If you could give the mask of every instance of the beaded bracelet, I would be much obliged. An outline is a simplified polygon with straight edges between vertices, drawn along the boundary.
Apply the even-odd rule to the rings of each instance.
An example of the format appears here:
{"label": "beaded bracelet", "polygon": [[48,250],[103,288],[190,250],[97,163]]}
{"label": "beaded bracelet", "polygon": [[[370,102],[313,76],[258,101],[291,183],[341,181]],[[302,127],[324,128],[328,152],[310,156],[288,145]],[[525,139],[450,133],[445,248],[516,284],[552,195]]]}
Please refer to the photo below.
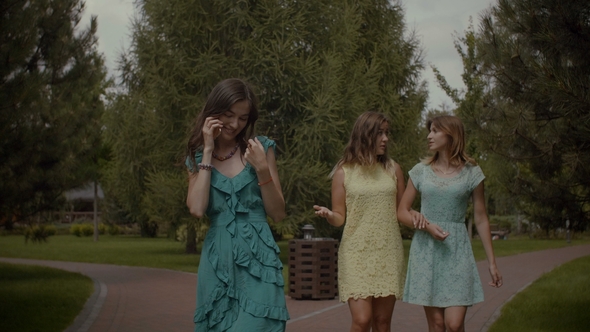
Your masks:
{"label": "beaded bracelet", "polygon": [[196,165],[200,168],[198,169],[210,171],[214,168],[214,166],[210,164],[199,163]]}
{"label": "beaded bracelet", "polygon": [[259,181],[258,185],[261,186],[262,186],[269,183],[273,181],[272,177],[270,177],[270,179],[266,181],[261,183]]}

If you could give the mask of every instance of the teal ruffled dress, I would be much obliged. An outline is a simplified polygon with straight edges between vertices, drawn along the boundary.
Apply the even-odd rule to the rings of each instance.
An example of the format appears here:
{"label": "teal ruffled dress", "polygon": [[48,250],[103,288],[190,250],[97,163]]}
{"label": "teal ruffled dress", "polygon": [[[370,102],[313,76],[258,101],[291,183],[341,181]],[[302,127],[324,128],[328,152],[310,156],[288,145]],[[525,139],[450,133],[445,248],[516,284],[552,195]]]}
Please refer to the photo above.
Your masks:
{"label": "teal ruffled dress", "polygon": [[436,240],[427,232],[423,230],[416,230],[411,245],[403,301],[424,306],[442,307],[459,306],[470,306],[484,300],[482,287],[465,222],[466,209],[473,190],[483,181],[485,177],[479,166],[466,164],[456,176],[449,178],[444,178],[437,176],[429,165],[419,163],[408,173],[415,187],[421,194],[421,212],[430,222],[438,225],[451,234],[443,241]]}
{"label": "teal ruffled dress", "polygon": [[[199,265],[197,287],[197,308],[194,316],[195,332],[212,331],[263,331],[267,332],[284,331],[289,316],[286,306],[282,272],[283,266],[279,258],[280,251],[272,235],[268,224],[256,173],[249,163],[245,168],[233,178],[228,178],[216,170],[212,170],[209,202],[206,213],[211,222],[209,230],[205,238]],[[275,148],[275,142],[265,137],[258,137],[267,152],[269,147]],[[202,152],[197,152],[194,162],[199,163],[202,159]]]}

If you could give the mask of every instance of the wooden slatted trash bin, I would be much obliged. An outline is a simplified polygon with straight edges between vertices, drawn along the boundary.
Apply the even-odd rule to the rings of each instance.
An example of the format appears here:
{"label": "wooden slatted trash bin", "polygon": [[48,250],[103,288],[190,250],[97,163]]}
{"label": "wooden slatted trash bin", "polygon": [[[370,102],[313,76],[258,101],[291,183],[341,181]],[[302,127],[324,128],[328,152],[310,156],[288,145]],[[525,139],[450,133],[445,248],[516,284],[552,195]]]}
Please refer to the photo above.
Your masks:
{"label": "wooden slatted trash bin", "polygon": [[310,300],[333,299],[338,295],[337,264],[338,240],[330,238],[314,238],[310,239],[294,239],[289,241],[289,296],[294,299],[303,300]]}

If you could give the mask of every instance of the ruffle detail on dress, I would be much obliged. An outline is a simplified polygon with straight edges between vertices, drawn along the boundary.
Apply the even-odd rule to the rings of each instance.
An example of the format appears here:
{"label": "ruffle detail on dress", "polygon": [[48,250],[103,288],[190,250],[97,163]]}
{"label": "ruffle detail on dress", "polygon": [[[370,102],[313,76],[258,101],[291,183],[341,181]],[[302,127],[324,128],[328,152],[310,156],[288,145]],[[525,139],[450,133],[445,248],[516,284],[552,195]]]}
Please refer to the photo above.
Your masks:
{"label": "ruffle detail on dress", "polygon": [[223,287],[217,287],[212,293],[207,303],[198,309],[194,316],[194,322],[197,326],[198,331],[198,325],[204,325],[206,331],[225,331],[232,327],[233,323],[237,318],[238,314],[238,306],[231,303],[237,301],[242,310],[256,317],[261,317],[284,321],[289,320],[289,315],[286,308],[281,306],[271,306],[251,300],[240,291],[236,292],[235,297],[227,296]]}
{"label": "ruffle detail on dress", "polygon": [[256,229],[255,224],[239,223],[240,233],[246,245],[249,247],[251,254],[247,253],[241,245],[235,241],[232,248],[234,260],[236,264],[247,269],[248,273],[266,283],[276,284],[279,287],[283,287],[284,283],[282,275],[283,266],[279,259],[276,244],[270,245],[261,245],[260,240],[265,238],[263,231]]}
{"label": "ruffle detail on dress", "polygon": [[[274,306],[257,302],[250,298],[233,284],[233,279],[229,276],[235,272],[229,267],[235,265],[241,267],[243,271],[267,284],[271,284],[282,290],[284,286],[282,271],[283,266],[278,257],[279,250],[265,222],[251,223],[237,223],[234,219],[224,228],[228,229],[227,238],[232,244],[231,256],[234,261],[223,263],[217,245],[228,245],[228,243],[216,241],[207,241],[208,260],[221,284],[212,291],[210,295],[195,313],[194,318],[196,324],[196,330],[219,331],[224,331],[232,327],[239,314],[237,301],[242,310],[256,317],[262,317],[285,321],[289,319],[288,310],[283,306]],[[228,227],[236,233],[230,236]]]}
{"label": "ruffle detail on dress", "polygon": [[200,307],[195,313],[193,321],[197,325],[201,324],[206,326],[206,329],[197,328],[196,330],[216,331],[226,331],[231,327],[238,316],[238,308],[233,302],[237,301],[237,300],[226,295],[226,291],[224,287],[218,286],[211,294],[206,304]]}
{"label": "ruffle detail on dress", "polygon": [[211,181],[212,186],[227,194],[237,193],[245,187],[250,183],[257,180],[255,171],[248,162],[242,171],[236,175],[232,178],[227,178],[217,171],[212,172]]}

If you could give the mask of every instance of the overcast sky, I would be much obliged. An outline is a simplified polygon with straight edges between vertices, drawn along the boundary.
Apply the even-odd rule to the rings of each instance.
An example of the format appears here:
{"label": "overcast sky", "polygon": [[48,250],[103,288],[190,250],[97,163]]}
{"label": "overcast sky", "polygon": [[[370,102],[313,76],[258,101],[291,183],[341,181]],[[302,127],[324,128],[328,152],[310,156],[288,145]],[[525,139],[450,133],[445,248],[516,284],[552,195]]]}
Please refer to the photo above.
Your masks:
{"label": "overcast sky", "polygon": [[[415,29],[422,43],[427,67],[423,73],[423,77],[429,84],[429,108],[436,107],[443,103],[453,106],[450,100],[434,81],[434,76],[429,64],[436,66],[447,79],[451,86],[457,88],[464,87],[461,80],[462,66],[461,61],[453,45],[453,33],[457,32],[461,36],[469,24],[469,17],[472,16],[476,27],[479,25],[479,14],[496,0],[402,0],[406,11],[406,21],[408,28]],[[86,0],[85,20],[82,21],[82,26],[87,26],[90,15],[96,15],[98,19],[98,25],[99,51],[104,54],[107,66],[111,75],[116,75],[115,69],[118,56],[125,49],[129,47],[130,40],[129,33],[130,20],[134,13],[133,0]]]}

